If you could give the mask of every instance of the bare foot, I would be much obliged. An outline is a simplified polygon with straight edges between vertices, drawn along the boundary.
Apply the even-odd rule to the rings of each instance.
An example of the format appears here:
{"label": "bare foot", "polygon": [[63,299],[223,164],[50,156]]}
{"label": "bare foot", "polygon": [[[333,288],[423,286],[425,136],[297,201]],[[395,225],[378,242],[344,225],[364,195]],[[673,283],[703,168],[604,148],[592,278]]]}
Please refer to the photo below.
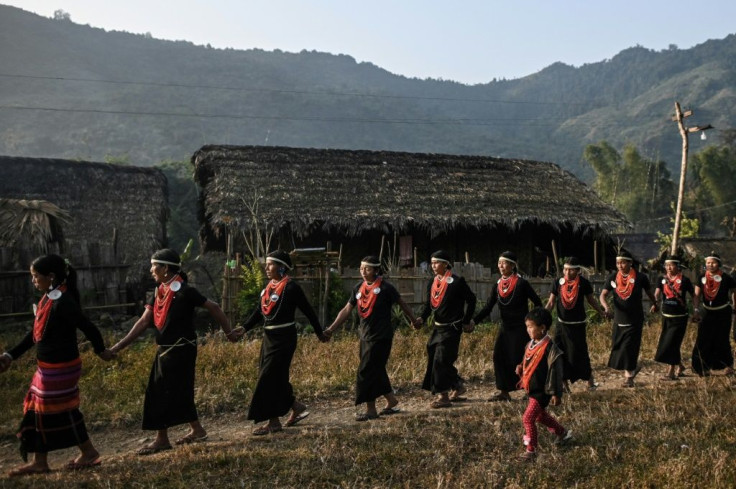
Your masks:
{"label": "bare foot", "polygon": [[8,472],[8,477],[15,477],[27,475],[33,475],[49,473],[50,469],[48,465],[44,464],[31,463],[26,465],[16,468]]}

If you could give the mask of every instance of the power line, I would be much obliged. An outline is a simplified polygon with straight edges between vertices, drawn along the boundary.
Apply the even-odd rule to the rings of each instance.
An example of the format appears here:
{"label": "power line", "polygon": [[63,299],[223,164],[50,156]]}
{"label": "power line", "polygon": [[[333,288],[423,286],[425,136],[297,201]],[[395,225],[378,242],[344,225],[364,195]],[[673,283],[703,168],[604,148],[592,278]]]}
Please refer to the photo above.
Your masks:
{"label": "power line", "polygon": [[267,93],[313,95],[342,96],[374,98],[418,100],[489,103],[531,105],[551,105],[603,107],[605,105],[598,102],[539,101],[489,99],[485,98],[439,97],[408,95],[376,94],[356,92],[320,91],[276,89],[253,87],[244,87],[209,85],[136,81],[130,80],[112,80],[70,77],[57,77],[0,73],[0,77],[8,78],[31,79],[58,81],[67,81],[124,85],[152,86],[162,88],[181,88],[252,92]]}
{"label": "power line", "polygon": [[[694,209],[694,210],[683,211],[683,213],[693,214],[696,213],[714,209],[727,206],[729,205],[736,204],[736,200],[717,205],[708,207]],[[673,217],[670,215],[660,217],[641,220],[637,222],[647,222],[658,221],[667,219],[671,219]]]}
{"label": "power line", "polygon": [[64,108],[12,105],[0,105],[0,109],[82,113],[145,116],[171,117],[242,120],[274,120],[324,122],[380,123],[430,125],[470,125],[481,126],[510,125],[515,122],[518,126],[525,121],[527,126],[556,126],[558,122],[543,122],[546,121],[558,121],[558,118],[522,118],[476,119],[463,118],[453,119],[381,119],[359,118],[323,117],[311,117],[307,116],[297,117],[258,115],[210,114],[175,112],[164,112],[98,109]]}

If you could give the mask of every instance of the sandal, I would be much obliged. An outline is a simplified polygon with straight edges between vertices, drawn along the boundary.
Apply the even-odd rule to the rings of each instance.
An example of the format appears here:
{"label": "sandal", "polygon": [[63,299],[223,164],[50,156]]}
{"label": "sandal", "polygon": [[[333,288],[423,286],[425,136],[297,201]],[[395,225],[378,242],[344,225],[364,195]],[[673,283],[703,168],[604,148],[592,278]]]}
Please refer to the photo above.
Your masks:
{"label": "sandal", "polygon": [[521,462],[532,462],[536,459],[537,455],[535,451],[526,451],[518,457]]}
{"label": "sandal", "polygon": [[283,428],[279,425],[273,425],[267,424],[258,428],[257,428],[252,431],[252,435],[257,436],[261,436],[269,434],[283,431]]}
{"label": "sandal", "polygon": [[627,377],[623,382],[622,387],[628,388],[632,388],[635,387],[634,378],[632,377]]}
{"label": "sandal", "polygon": [[452,402],[460,402],[465,401],[468,399],[461,396],[467,392],[467,388],[461,383],[456,389],[452,390],[449,396],[449,400]]}
{"label": "sandal", "polygon": [[362,414],[357,414],[355,418],[357,422],[363,422],[371,420],[374,420],[379,418],[379,414],[367,413],[360,413]]}
{"label": "sandal", "polygon": [[674,375],[665,375],[660,378],[661,381],[673,381],[678,380],[678,377]]}
{"label": "sandal", "polygon": [[157,446],[148,445],[141,448],[137,451],[137,454],[143,456],[155,454],[164,451],[171,450],[173,446],[169,445]]}
{"label": "sandal", "polygon": [[401,412],[401,409],[397,407],[393,406],[391,407],[386,407],[381,410],[378,414],[381,415],[391,415],[396,414]]}
{"label": "sandal", "polygon": [[101,461],[99,457],[93,460],[84,462],[78,462],[74,460],[69,461],[65,466],[65,469],[73,471],[96,467],[101,465]]}
{"label": "sandal", "polygon": [[512,400],[511,399],[510,395],[506,394],[496,393],[487,400],[490,402],[497,402],[502,401],[509,402]]}
{"label": "sandal", "polygon": [[294,426],[302,420],[309,416],[310,413],[306,409],[302,411],[297,414],[293,414],[289,417],[285,423],[285,426],[288,427]]}
{"label": "sandal", "polygon": [[452,402],[448,399],[436,399],[430,403],[430,407],[434,409],[447,408],[452,406]]}
{"label": "sandal", "polygon": [[209,438],[207,434],[199,436],[192,434],[194,433],[190,433],[175,441],[175,445],[186,445],[205,441]]}

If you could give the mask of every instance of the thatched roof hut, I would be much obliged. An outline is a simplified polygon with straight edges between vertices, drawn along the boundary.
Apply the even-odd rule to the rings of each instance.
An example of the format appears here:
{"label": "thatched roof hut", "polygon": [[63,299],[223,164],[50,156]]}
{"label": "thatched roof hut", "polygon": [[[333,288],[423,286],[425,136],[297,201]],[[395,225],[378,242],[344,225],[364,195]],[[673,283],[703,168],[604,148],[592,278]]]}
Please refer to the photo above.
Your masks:
{"label": "thatched roof hut", "polygon": [[422,258],[436,246],[454,248],[459,254],[475,247],[477,257],[481,248],[531,248],[540,244],[520,243],[514,236],[525,230],[546,230],[541,242],[549,248],[549,236],[567,233],[596,240],[628,225],[624,216],[600,200],[590,188],[570,173],[551,163],[477,156],[250,146],[205,146],[194,154],[195,179],[202,188],[201,236],[205,249],[222,249],[222,237],[227,233],[245,231],[255,223],[245,206],[257,190],[263,193],[258,214],[261,224],[268,223],[280,232],[281,247],[289,248],[290,241],[302,245],[314,238],[354,238],[396,233],[414,235],[413,245],[426,246]]}
{"label": "thatched roof hut", "polygon": [[[61,224],[64,234],[58,249],[78,268],[125,267],[121,281],[138,282],[147,276],[148,261],[152,252],[166,244],[166,221],[168,213],[168,193],[166,176],[156,169],[100,163],[65,160],[0,156],[0,198],[10,199],[43,200],[68,213],[68,221]],[[15,252],[15,265],[27,270],[28,260],[34,258],[23,247],[23,242],[18,242]],[[2,268],[7,271],[9,263],[2,263]],[[24,255],[18,264],[18,253]]]}

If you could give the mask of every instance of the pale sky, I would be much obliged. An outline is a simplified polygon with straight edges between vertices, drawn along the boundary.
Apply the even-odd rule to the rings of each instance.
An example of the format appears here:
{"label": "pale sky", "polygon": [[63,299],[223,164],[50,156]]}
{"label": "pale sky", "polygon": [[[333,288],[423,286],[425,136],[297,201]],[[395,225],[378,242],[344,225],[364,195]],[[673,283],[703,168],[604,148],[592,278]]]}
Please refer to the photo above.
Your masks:
{"label": "pale sky", "polygon": [[339,0],[136,0],[117,1],[97,0],[0,0],[2,4],[13,5],[49,18],[57,8],[68,12],[74,22],[107,29],[150,34],[156,38],[189,41],[218,48],[281,50],[291,52],[306,50],[350,55],[358,61],[370,62],[391,72],[410,77],[453,80],[468,84],[485,83],[495,78],[517,78],[532,74],[557,61],[576,66],[611,58],[621,50],[637,45],[656,50],[666,49],[672,43],[683,49],[736,32],[736,0],[689,1],[685,0],[537,0],[442,0],[381,0],[361,1]]}

